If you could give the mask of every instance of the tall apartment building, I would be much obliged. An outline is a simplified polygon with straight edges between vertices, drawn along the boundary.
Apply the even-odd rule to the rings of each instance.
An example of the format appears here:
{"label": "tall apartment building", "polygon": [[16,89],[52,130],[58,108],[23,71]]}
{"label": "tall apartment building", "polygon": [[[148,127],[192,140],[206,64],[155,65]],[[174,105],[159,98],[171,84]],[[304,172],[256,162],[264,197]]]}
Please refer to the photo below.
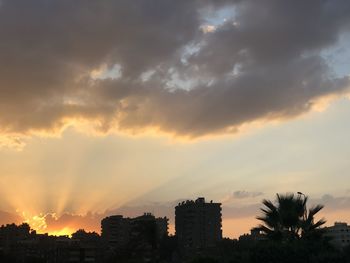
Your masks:
{"label": "tall apartment building", "polygon": [[204,198],[198,198],[196,201],[189,200],[178,204],[175,208],[175,230],[179,245],[181,247],[185,249],[190,249],[214,247],[218,241],[222,240],[221,207],[221,203],[206,203]]}
{"label": "tall apartment building", "polygon": [[336,247],[341,249],[342,248],[350,245],[350,226],[346,223],[340,222],[336,222],[335,221],[334,226],[328,227],[325,228],[326,232],[325,231],[325,236],[329,237],[331,239],[330,242]]}
{"label": "tall apartment building", "polygon": [[101,235],[102,239],[110,249],[122,248],[122,247],[126,246],[130,239],[130,233],[131,225],[130,220],[129,218],[125,218],[121,215],[114,215],[104,218],[101,222]]}
{"label": "tall apartment building", "polygon": [[[131,219],[131,223],[133,228],[133,233],[138,232],[142,229],[141,234],[142,235],[144,231],[148,231],[153,228],[156,241],[160,241],[164,236],[168,236],[168,218],[164,217],[156,218],[153,214],[149,213],[144,213],[143,215],[135,218]],[[149,228],[148,230],[146,229]]]}
{"label": "tall apartment building", "polygon": [[163,237],[168,235],[168,220],[166,217],[162,218],[155,218],[155,216],[150,213],[145,213],[144,215],[134,218],[125,218],[121,215],[117,215],[111,216],[104,218],[101,222],[101,228],[102,226],[101,235],[102,239],[108,247],[112,250],[123,248],[125,248],[130,242],[135,243],[135,239],[138,242],[143,242],[143,241],[152,239],[151,241],[158,244]]}

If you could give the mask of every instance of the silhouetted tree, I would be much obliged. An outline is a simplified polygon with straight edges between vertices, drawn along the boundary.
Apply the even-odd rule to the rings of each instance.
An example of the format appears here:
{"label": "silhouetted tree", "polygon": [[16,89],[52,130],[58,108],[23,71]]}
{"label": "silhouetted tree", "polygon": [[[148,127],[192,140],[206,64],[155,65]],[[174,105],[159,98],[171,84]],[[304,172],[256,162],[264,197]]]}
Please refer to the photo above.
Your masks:
{"label": "silhouetted tree", "polygon": [[80,229],[76,231],[76,232],[72,234],[72,238],[75,239],[77,239],[83,242],[98,242],[100,238],[100,236],[95,232],[87,232],[83,229]]}
{"label": "silhouetted tree", "polygon": [[264,206],[261,210],[264,214],[256,218],[263,222],[257,228],[267,235],[267,237],[273,240],[293,240],[303,238],[307,238],[309,239],[320,235],[320,227],[327,222],[323,219],[316,222],[314,217],[323,207],[323,205],[316,205],[307,210],[307,205],[308,197],[300,194],[296,196],[293,194],[287,194],[283,195],[277,194],[276,203],[266,199],[262,202]]}

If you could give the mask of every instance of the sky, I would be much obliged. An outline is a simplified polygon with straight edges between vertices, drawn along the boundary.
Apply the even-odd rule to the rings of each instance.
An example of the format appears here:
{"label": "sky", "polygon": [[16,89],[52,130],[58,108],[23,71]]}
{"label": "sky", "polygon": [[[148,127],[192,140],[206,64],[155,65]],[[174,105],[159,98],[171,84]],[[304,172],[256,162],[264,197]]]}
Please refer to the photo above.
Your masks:
{"label": "sky", "polygon": [[174,232],[174,208],[179,201],[201,197],[222,203],[224,237],[237,237],[258,224],[257,219],[262,199],[274,199],[276,193],[302,192],[310,197],[310,205],[320,203],[326,205],[319,217],[326,217],[328,226],[339,220],[350,223],[350,188],[349,179],[350,133],[350,2],[345,0],[313,0],[307,1],[255,0],[178,0],[95,1],[91,0],[1,0],[0,8],[0,224],[27,222],[40,233],[69,234],[80,228],[99,232],[101,218],[114,214],[137,216],[147,212],[170,218],[170,231]]}

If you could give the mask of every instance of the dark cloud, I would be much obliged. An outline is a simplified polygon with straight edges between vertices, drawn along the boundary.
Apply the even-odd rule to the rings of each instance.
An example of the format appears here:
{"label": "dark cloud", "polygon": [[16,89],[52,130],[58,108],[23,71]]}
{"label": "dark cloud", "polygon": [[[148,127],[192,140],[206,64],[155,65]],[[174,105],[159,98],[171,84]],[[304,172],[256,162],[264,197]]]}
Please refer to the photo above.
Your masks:
{"label": "dark cloud", "polygon": [[[293,117],[310,110],[320,97],[348,92],[349,78],[333,78],[331,69],[321,55],[323,49],[335,44],[340,34],[350,29],[350,2],[343,0],[279,1],[275,0],[247,1],[145,0],[125,1],[59,0],[47,1],[3,0],[0,9],[0,132],[7,134],[27,134],[32,132],[59,130],[71,119],[92,121],[100,130],[107,131],[114,129],[139,132],[147,128],[153,128],[179,135],[194,137],[213,133],[234,132],[244,123],[265,119],[283,119]],[[206,34],[200,30],[205,20],[203,9],[218,10],[229,4],[234,5],[235,15],[223,24],[218,25],[215,31]],[[92,79],[90,72],[105,68],[110,69],[117,64],[121,67],[120,77],[103,79]],[[145,73],[149,73],[147,78],[142,79]]]}

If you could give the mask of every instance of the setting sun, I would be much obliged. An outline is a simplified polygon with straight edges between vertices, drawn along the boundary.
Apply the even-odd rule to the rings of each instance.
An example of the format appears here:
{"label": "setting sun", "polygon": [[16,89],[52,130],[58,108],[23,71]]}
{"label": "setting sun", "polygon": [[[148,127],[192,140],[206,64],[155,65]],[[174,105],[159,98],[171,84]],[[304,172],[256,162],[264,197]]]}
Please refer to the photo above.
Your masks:
{"label": "setting sun", "polygon": [[64,228],[62,229],[50,232],[48,232],[49,235],[58,236],[70,236],[77,230],[75,230],[68,228]]}

